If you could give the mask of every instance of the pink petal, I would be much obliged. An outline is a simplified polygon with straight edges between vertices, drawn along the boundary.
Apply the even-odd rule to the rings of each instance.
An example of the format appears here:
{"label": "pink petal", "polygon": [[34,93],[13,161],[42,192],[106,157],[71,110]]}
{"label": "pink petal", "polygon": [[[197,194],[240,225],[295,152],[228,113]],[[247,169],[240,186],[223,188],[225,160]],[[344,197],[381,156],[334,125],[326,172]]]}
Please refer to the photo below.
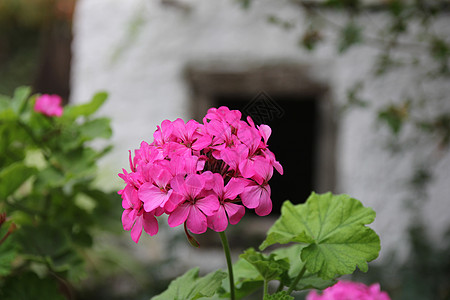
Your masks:
{"label": "pink petal", "polygon": [[157,208],[158,207],[163,206],[168,199],[168,196],[166,192],[160,190],[159,188],[148,182],[147,182],[140,187],[138,194],[140,199],[143,201],[144,205],[144,209],[146,212],[150,212]]}
{"label": "pink petal", "polygon": [[211,136],[207,135],[204,135],[200,137],[192,144],[192,149],[199,151],[211,145],[212,141]]}
{"label": "pink petal", "polygon": [[212,122],[206,123],[207,129],[210,135],[215,136],[216,140],[215,138],[214,144],[220,144],[225,142],[231,138],[231,129],[228,125],[223,123],[216,120],[213,120]]}
{"label": "pink petal", "polygon": [[124,209],[128,209],[132,208],[129,204],[129,203],[125,198],[124,200],[124,196],[122,196],[122,206]]}
{"label": "pink petal", "polygon": [[243,146],[242,144],[238,146],[233,148],[232,149],[228,148],[223,149],[220,153],[220,158],[224,161],[230,166],[232,170],[237,170],[240,162],[241,162],[243,156],[246,158],[248,154],[248,149],[244,144]]}
{"label": "pink petal", "polygon": [[191,205],[190,208],[189,215],[186,221],[186,225],[189,230],[193,233],[196,234],[200,234],[205,232],[207,228],[207,221],[206,217],[195,205]]}
{"label": "pink petal", "polygon": [[224,207],[228,216],[230,224],[234,225],[238,223],[241,220],[245,213],[245,208],[244,206],[232,203],[229,203],[225,202],[224,205]]}
{"label": "pink petal", "polygon": [[206,161],[204,160],[200,160],[200,158],[197,162],[196,170],[194,171],[202,171],[204,168]]}
{"label": "pink petal", "polygon": [[140,217],[137,217],[136,221],[131,231],[131,236],[132,240],[136,243],[138,243],[139,240],[142,233],[142,226],[143,228],[142,221],[142,216],[138,216]]}
{"label": "pink petal", "polygon": [[181,118],[179,118],[172,122],[173,126],[173,133],[177,138],[182,139],[182,140],[186,138],[186,126],[184,122]]}
{"label": "pink petal", "polygon": [[155,216],[159,216],[162,215],[165,211],[165,209],[161,207],[158,208],[154,210],[156,211],[152,212],[152,214],[154,214]]}
{"label": "pink petal", "polygon": [[207,196],[196,201],[194,206],[195,206],[199,209],[206,215],[213,215],[219,208],[220,204],[218,200],[217,195],[213,194],[211,194]]}
{"label": "pink petal", "polygon": [[143,227],[146,233],[147,233],[151,236],[153,236],[157,234],[158,232],[158,224],[157,220],[154,216],[153,214],[145,213],[143,215]]}
{"label": "pink petal", "polygon": [[164,120],[161,124],[161,127],[157,126],[157,130],[155,131],[153,135],[155,142],[159,145],[161,145],[167,142],[171,139],[171,137],[173,130],[173,126],[172,122],[168,120]]}
{"label": "pink petal", "polygon": [[239,170],[244,178],[251,178],[255,175],[255,171],[254,164],[255,163],[253,159],[248,158],[243,160],[239,163]]}
{"label": "pink petal", "polygon": [[272,202],[270,198],[271,190],[269,185],[265,185],[263,190],[262,190],[260,199],[258,207],[254,208],[257,215],[262,216],[268,215],[271,212],[272,208]]}
{"label": "pink petal", "polygon": [[242,200],[243,205],[248,208],[252,209],[257,207],[259,204],[262,191],[262,187],[254,183],[245,188],[243,192],[242,192],[240,196]]}
{"label": "pink petal", "polygon": [[244,188],[248,185],[248,181],[240,178],[232,178],[224,188],[224,192],[223,199],[228,199],[232,200],[236,198],[237,196],[243,192]]}
{"label": "pink petal", "polygon": [[127,209],[123,211],[122,215],[122,219],[123,229],[127,231],[131,230],[132,227],[134,223],[134,218],[133,220],[130,216],[131,209]]}
{"label": "pink petal", "polygon": [[261,136],[256,128],[247,126],[246,128],[241,128],[237,133],[239,140],[243,143],[249,148],[249,152],[251,155],[255,153],[256,149],[257,150],[261,140]]}
{"label": "pink petal", "polygon": [[186,156],[185,156],[181,158],[184,162],[184,173],[182,174],[193,174],[197,172],[198,170],[198,157],[188,154],[190,155]]}
{"label": "pink petal", "polygon": [[158,187],[163,188],[167,186],[169,182],[173,177],[169,171],[165,169],[161,169],[161,166],[155,165],[151,169],[151,176],[155,183]]}
{"label": "pink petal", "polygon": [[176,175],[170,182],[170,184],[173,190],[177,193],[187,198],[188,195],[184,184],[185,183],[184,176],[182,175]]}
{"label": "pink petal", "polygon": [[60,96],[56,95],[52,95],[44,94],[37,98],[35,103],[34,110],[48,116],[58,116],[58,117],[62,115],[63,109],[61,105],[62,100]]}
{"label": "pink petal", "polygon": [[197,174],[189,174],[185,179],[184,183],[185,189],[188,195],[193,199],[197,198],[197,197],[203,189],[204,187],[204,178]]}
{"label": "pink petal", "polygon": [[273,168],[269,160],[261,156],[258,156],[253,159],[254,162],[252,166],[255,175],[254,178],[259,184],[266,182],[272,177],[273,173]]}
{"label": "pink petal", "polygon": [[170,149],[172,153],[168,155],[170,156],[168,157],[172,157],[173,155],[182,156],[182,157],[187,156],[185,157],[193,155],[192,154],[192,149],[183,144],[179,143],[172,143],[171,145],[171,149]]}
{"label": "pink petal", "polygon": [[277,161],[276,160],[273,164],[274,168],[278,171],[280,175],[283,175],[283,168],[281,164]]}
{"label": "pink petal", "polygon": [[211,178],[210,183],[211,181],[211,187],[216,194],[220,197],[222,197],[224,190],[224,182],[223,178],[220,174],[216,173],[211,173]]}
{"label": "pink petal", "polygon": [[54,114],[54,115],[59,117],[61,116],[63,112],[63,108],[61,107],[57,107],[56,109],[55,107]]}
{"label": "pink petal", "polygon": [[265,157],[269,159],[271,163],[278,172],[282,175],[283,175],[283,169],[281,165],[278,161],[276,161],[275,155],[270,150],[266,149],[262,151],[264,152]]}
{"label": "pink petal", "polygon": [[122,196],[127,201],[128,205],[128,207],[138,208],[139,207],[141,202],[139,199],[137,191],[131,184],[128,184],[125,188],[123,193]]}
{"label": "pink petal", "polygon": [[228,225],[228,219],[223,206],[220,206],[216,213],[214,215],[210,216],[207,217],[208,227],[217,232],[220,232],[225,231]]}
{"label": "pink petal", "polygon": [[170,190],[168,194],[169,196],[168,200],[167,201],[164,206],[164,210],[168,213],[170,213],[180,204],[185,201],[185,198],[181,195],[177,193],[173,192],[173,190]]}
{"label": "pink petal", "polygon": [[247,116],[247,121],[250,125],[251,127],[255,128],[255,126],[254,122],[250,116]]}
{"label": "pink petal", "polygon": [[191,204],[186,203],[179,206],[169,215],[168,219],[168,223],[170,227],[176,227],[185,222],[189,214]]}
{"label": "pink petal", "polygon": [[271,128],[268,125],[262,124],[259,127],[258,125],[258,129],[260,133],[263,138],[265,144],[267,144],[267,140],[268,140],[272,132]]}

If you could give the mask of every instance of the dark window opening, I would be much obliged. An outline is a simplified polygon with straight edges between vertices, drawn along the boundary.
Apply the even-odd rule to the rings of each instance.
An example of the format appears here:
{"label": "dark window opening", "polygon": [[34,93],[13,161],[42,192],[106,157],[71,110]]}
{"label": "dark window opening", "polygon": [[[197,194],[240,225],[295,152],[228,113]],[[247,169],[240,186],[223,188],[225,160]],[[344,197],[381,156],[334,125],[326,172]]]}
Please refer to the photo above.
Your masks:
{"label": "dark window opening", "polygon": [[[284,175],[280,175],[275,169],[272,179],[269,181],[271,189],[271,197],[273,205],[272,214],[280,214],[282,203],[286,200],[290,200],[293,204],[304,203],[314,188],[315,184],[314,180],[315,176],[314,171],[315,162],[317,158],[315,148],[317,136],[317,126],[318,106],[315,98],[290,95],[269,95],[283,111],[282,115],[263,122],[272,128],[272,134],[268,142],[269,148],[275,155],[278,161],[282,164],[284,171]],[[246,106],[253,99],[252,95],[219,95],[214,98],[214,107],[225,106],[243,112],[243,119],[247,118],[244,112]]]}

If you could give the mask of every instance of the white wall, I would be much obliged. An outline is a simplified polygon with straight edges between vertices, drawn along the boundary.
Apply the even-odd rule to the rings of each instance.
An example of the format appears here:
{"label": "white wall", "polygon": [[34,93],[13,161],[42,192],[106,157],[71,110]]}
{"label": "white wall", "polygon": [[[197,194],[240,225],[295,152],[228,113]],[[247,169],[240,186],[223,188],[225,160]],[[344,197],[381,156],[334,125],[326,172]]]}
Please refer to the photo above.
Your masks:
{"label": "white wall", "polygon": [[[151,141],[156,126],[164,119],[188,118],[189,89],[182,75],[185,64],[193,62],[218,61],[225,68],[241,68],[253,64],[270,64],[281,62],[311,65],[312,76],[330,86],[333,99],[337,105],[346,99],[346,91],[356,80],[368,77],[376,50],[365,46],[352,49],[342,56],[338,56],[333,38],[311,55],[297,46],[304,18],[300,10],[288,1],[254,1],[250,9],[244,10],[232,0],[211,0],[181,1],[190,7],[188,11],[149,0],[78,0],[74,28],[71,102],[86,102],[97,90],[107,90],[111,96],[101,113],[113,117],[115,151],[102,163],[107,183],[120,186],[122,182],[115,176],[123,167],[128,168],[128,150],[137,148],[141,140]],[[430,144],[425,140],[413,145],[403,156],[393,156],[385,148],[387,133],[384,127],[377,129],[375,109],[409,93],[417,75],[405,70],[370,82],[363,92],[363,97],[371,101],[372,109],[353,109],[343,116],[339,125],[337,178],[339,191],[360,199],[365,205],[373,207],[378,214],[374,226],[382,240],[382,257],[393,249],[404,256],[406,249],[404,230],[408,222],[408,213],[403,200],[409,195],[404,182],[410,176],[413,163],[430,150]],[[448,152],[441,153],[442,159],[436,167],[437,177],[430,189],[431,200],[423,207],[423,216],[435,241],[439,242],[444,230],[450,225],[450,181],[450,156]],[[288,31],[267,22],[269,13],[297,22],[296,28]],[[450,92],[450,87],[441,82],[426,87],[426,91]],[[383,15],[371,15],[370,21],[377,25],[384,21]],[[435,110],[450,109],[449,101],[444,101]],[[337,23],[344,21],[344,15],[329,15]],[[409,136],[408,128],[404,138]]]}

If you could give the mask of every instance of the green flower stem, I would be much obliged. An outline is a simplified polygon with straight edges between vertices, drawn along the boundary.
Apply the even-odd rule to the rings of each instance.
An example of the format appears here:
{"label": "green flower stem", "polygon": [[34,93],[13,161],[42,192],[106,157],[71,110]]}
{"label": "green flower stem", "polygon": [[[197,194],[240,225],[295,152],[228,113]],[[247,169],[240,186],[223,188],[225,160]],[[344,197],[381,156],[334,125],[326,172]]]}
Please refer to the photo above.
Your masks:
{"label": "green flower stem", "polygon": [[223,247],[226,258],[229,276],[230,290],[230,298],[231,300],[235,300],[235,293],[234,280],[232,264],[230,250],[227,238],[225,234],[225,232],[219,232],[219,233]]}
{"label": "green flower stem", "polygon": [[287,292],[288,295],[290,295],[293,291],[297,285],[300,280],[303,276],[306,270],[306,266],[305,264],[297,276],[292,283]]}
{"label": "green flower stem", "polygon": [[265,299],[268,295],[268,280],[264,280],[264,292],[263,299]]}

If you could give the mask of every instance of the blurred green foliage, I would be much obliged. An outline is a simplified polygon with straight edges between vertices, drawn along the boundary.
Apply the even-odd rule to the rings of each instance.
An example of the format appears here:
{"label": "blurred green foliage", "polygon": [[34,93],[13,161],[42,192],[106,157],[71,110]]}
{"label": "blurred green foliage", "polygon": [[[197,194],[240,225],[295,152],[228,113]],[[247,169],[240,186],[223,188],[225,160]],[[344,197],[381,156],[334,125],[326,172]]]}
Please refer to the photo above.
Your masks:
{"label": "blurred green foliage", "polygon": [[109,119],[92,116],[107,99],[107,93],[98,93],[86,104],[65,107],[62,117],[49,117],[33,110],[36,95],[30,97],[30,87],[19,87],[12,97],[0,96],[0,212],[3,212],[0,224],[0,299],[71,299],[74,292],[73,285],[86,276],[86,251],[92,247],[95,230],[110,230],[116,226],[119,218],[114,208],[120,201],[117,193],[97,188],[94,184],[97,174],[97,160],[110,150],[112,146],[94,147],[91,142],[99,138],[108,139],[112,135]]}

